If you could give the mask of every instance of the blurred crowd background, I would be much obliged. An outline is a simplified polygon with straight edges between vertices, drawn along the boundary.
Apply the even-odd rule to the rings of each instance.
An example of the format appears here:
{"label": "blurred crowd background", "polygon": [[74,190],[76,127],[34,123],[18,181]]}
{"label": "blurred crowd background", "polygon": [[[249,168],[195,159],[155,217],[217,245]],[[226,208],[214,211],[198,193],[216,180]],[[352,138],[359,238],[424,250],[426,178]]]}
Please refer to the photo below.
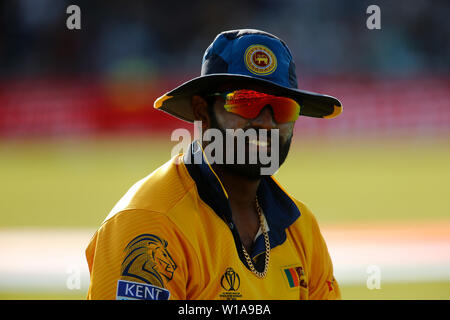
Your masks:
{"label": "blurred crowd background", "polygon": [[[304,122],[305,133],[317,134],[331,128],[334,133],[380,134],[398,131],[439,134],[449,128],[448,96],[450,43],[450,29],[447,17],[450,7],[449,1],[391,1],[381,0],[376,3],[381,8],[381,30],[369,30],[366,25],[368,1],[255,0],[207,1],[101,1],[7,0],[1,2],[0,32],[0,135],[15,136],[42,134],[81,134],[95,132],[139,131],[167,129],[185,125],[151,109],[154,99],[170,89],[199,74],[203,52],[220,31],[241,28],[258,28],[272,33],[285,40],[293,53],[297,68],[300,88],[337,95],[342,101],[347,114],[338,121],[323,123],[308,119]],[[81,30],[67,30],[66,25],[66,7],[76,3],[81,9]]]}
{"label": "blurred crowd background", "polygon": [[[199,74],[203,53],[219,32],[226,30],[248,28],[265,30],[285,40],[294,55],[300,89],[338,96],[344,107],[343,115],[331,120],[302,117],[296,122],[295,135],[288,160],[276,176],[289,193],[309,205],[321,225],[335,265],[335,272],[346,299],[450,298],[450,212],[448,204],[450,185],[450,24],[448,20],[450,0],[228,0],[224,1],[122,0],[2,0],[0,4],[0,182],[0,299],[84,298],[90,282],[84,254],[88,241],[115,203],[131,185],[167,161],[176,142],[170,142],[171,130],[182,127],[193,130],[192,125],[153,109],[154,99]],[[81,30],[68,30],[66,8],[74,3],[81,8]],[[369,290],[366,284],[368,266],[378,266],[382,273],[381,290]],[[378,5],[381,11],[381,29],[369,30],[366,25],[368,5]]]}
{"label": "blurred crowd background", "polygon": [[[283,38],[291,48],[301,75],[319,74],[332,75],[346,73],[378,75],[447,75],[450,52],[450,30],[448,23],[449,2],[444,0],[386,1],[333,1],[289,0],[273,1],[269,0],[189,1],[126,1],[114,0],[106,2],[95,1],[9,0],[2,1],[1,30],[1,77],[49,75],[92,76],[108,76],[123,72],[154,77],[159,76],[187,74],[198,74],[202,53],[218,32],[229,29],[246,28],[257,28],[268,31]],[[65,8],[71,4],[79,5],[82,12],[82,31],[69,32],[65,27]],[[382,27],[381,31],[372,31],[365,28],[366,8],[373,3],[381,7]]]}

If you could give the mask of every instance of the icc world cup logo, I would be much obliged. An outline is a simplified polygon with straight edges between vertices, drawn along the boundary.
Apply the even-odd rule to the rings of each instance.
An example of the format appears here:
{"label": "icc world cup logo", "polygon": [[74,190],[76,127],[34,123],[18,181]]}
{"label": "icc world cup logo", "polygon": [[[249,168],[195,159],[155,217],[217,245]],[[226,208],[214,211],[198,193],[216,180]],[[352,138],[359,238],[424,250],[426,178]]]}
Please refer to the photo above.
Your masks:
{"label": "icc world cup logo", "polygon": [[229,291],[236,291],[239,289],[240,283],[240,279],[238,274],[230,267],[228,268],[227,268],[225,273],[222,275],[221,280],[221,285],[224,290]]}

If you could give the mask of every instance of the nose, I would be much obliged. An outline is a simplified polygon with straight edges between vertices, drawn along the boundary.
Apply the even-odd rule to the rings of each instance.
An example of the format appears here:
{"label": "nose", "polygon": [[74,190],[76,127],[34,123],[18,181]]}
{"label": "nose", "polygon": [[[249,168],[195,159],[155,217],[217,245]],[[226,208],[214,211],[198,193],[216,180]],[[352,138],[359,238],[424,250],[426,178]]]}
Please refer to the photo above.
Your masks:
{"label": "nose", "polygon": [[276,127],[276,123],[273,116],[273,111],[271,106],[270,105],[266,105],[260,112],[258,116],[250,121],[253,127],[255,127],[268,130],[273,129]]}

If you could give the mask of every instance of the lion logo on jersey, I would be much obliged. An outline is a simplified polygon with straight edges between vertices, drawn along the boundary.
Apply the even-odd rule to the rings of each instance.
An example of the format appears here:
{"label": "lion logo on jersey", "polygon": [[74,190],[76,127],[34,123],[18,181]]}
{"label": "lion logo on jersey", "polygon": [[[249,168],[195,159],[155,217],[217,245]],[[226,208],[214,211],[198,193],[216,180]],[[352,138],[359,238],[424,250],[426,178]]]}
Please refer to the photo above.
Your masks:
{"label": "lion logo on jersey", "polygon": [[177,267],[168,250],[167,251],[168,242],[165,240],[151,234],[142,234],[129,242],[125,249],[126,254],[122,264],[121,276],[123,280],[128,280],[133,281],[140,280],[150,284],[164,288],[164,279],[169,282],[173,277],[173,275]]}

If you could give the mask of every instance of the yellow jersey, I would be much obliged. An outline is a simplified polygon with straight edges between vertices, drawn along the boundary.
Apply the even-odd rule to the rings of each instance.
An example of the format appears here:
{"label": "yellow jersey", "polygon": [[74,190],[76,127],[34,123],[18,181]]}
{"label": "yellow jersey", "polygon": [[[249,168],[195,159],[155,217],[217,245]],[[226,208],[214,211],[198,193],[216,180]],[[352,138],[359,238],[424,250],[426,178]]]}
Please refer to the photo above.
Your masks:
{"label": "yellow jersey", "polygon": [[[268,270],[265,278],[258,278],[250,269],[242,250],[242,245],[236,227],[233,222],[227,193],[217,176],[207,161],[195,162],[192,148],[184,155],[180,154],[131,187],[115,206],[94,235],[85,251],[90,273],[89,299],[132,299],[155,300],[179,299],[188,300],[242,299],[246,300],[341,299],[340,289],[333,275],[332,262],[315,218],[307,207],[287,194],[273,177],[267,175],[261,179],[257,194],[268,228],[270,243],[270,254]],[[263,235],[259,234],[255,240],[250,254],[254,267],[260,272],[264,267],[266,250]]]}

